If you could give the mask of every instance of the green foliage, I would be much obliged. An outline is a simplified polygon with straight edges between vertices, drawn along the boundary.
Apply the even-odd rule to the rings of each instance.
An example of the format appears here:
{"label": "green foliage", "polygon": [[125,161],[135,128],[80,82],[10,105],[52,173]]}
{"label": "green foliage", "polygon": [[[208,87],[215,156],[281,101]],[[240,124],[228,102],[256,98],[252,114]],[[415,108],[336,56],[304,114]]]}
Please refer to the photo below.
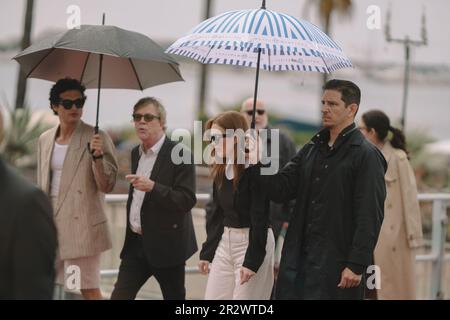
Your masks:
{"label": "green foliage", "polygon": [[4,138],[0,146],[0,151],[2,154],[4,159],[13,166],[20,168],[35,165],[34,155],[37,148],[37,140],[42,133],[50,127],[42,123],[42,117],[33,123],[31,122],[32,114],[29,108],[22,108],[11,111],[8,107],[4,109],[8,111],[5,118],[9,119],[4,123],[10,123],[7,127],[5,126]]}

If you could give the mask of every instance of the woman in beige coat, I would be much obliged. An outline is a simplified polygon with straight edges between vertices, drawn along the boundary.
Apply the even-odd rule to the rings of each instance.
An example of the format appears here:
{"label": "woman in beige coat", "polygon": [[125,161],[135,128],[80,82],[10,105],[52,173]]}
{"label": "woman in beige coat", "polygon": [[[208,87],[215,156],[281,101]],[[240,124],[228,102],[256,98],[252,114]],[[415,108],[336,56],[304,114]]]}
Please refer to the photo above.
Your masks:
{"label": "woman in beige coat", "polygon": [[[381,288],[376,291],[377,299],[392,299],[403,300],[416,298],[415,273],[415,249],[421,245],[422,235],[421,215],[417,198],[417,189],[414,174],[408,159],[406,148],[405,138],[401,130],[391,127],[389,119],[382,111],[374,110],[362,115],[360,129],[367,139],[380,148],[388,164],[388,168],[385,177],[387,192],[385,203],[384,219],[374,255],[375,264],[381,269]],[[388,133],[393,137],[388,141]]]}
{"label": "woman in beige coat", "polygon": [[[85,88],[77,80],[65,78],[58,81],[52,88],[50,94],[51,108],[59,118],[59,125],[45,132],[40,136],[38,146],[38,165],[37,172],[39,185],[52,199],[54,210],[54,218],[58,233],[57,276],[57,283],[63,285],[68,289],[80,289],[84,299],[102,299],[99,287],[100,275],[100,253],[111,248],[111,240],[104,209],[104,193],[111,192],[115,184],[118,167],[113,144],[108,135],[101,131],[94,135],[94,128],[81,121],[82,112],[85,100],[84,92]],[[90,150],[87,149],[90,142]]]}

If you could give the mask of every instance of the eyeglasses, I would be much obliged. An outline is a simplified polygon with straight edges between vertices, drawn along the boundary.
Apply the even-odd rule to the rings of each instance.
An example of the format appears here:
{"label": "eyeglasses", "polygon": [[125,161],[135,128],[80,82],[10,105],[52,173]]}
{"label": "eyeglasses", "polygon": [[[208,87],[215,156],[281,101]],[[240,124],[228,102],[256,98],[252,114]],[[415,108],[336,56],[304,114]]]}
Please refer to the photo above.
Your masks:
{"label": "eyeglasses", "polygon": [[[256,111],[259,116],[260,114],[260,116],[265,114],[265,110],[259,109],[256,110]],[[250,116],[253,116],[253,110],[249,110],[245,112]]]}
{"label": "eyeglasses", "polygon": [[227,137],[229,136],[225,133],[221,134],[215,134],[211,135],[210,139],[210,143],[212,143],[216,144],[220,142],[221,140],[222,139]]}
{"label": "eyeglasses", "polygon": [[132,117],[135,122],[139,122],[143,117],[145,122],[150,122],[154,120],[155,119],[160,119],[160,117],[152,114],[146,113],[148,114],[142,114],[134,113],[132,116]]}
{"label": "eyeglasses", "polygon": [[63,109],[70,110],[74,104],[76,108],[79,109],[83,108],[85,101],[85,99],[80,98],[75,100],[66,99],[60,100],[59,104],[65,108]]}

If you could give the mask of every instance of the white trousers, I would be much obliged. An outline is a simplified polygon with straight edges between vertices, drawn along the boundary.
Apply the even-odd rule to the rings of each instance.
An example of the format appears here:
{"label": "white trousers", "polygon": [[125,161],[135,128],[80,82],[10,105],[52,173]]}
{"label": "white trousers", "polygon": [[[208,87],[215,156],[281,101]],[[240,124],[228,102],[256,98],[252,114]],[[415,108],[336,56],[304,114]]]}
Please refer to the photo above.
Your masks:
{"label": "white trousers", "polygon": [[268,229],[266,249],[266,255],[263,262],[258,271],[249,281],[242,285],[240,283],[240,269],[243,263],[249,242],[249,228],[233,228],[225,227],[223,234],[210,267],[209,275],[206,288],[205,297],[206,300],[269,300],[274,282],[274,248],[275,244],[274,237],[272,230]]}

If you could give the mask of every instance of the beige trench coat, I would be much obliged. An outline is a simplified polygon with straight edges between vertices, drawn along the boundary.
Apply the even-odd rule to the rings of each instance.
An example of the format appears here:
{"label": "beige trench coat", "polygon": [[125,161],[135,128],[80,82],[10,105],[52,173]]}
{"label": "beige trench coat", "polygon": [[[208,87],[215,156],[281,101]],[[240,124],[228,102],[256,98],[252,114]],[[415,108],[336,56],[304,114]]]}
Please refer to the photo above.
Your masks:
{"label": "beige trench coat", "polygon": [[381,289],[377,291],[378,299],[416,299],[415,272],[415,249],[422,244],[422,228],[420,211],[417,196],[417,189],[414,174],[405,152],[394,148],[387,142],[382,150],[388,164],[388,168],[385,177],[387,192],[385,203],[384,219],[374,255],[375,263],[380,267],[381,275]]}
{"label": "beige trench coat", "polygon": [[[94,133],[94,128],[86,124],[80,120],[72,136],[63,165],[59,194],[54,211],[54,218],[58,233],[59,256],[62,260],[90,256],[106,251],[112,247],[111,238],[105,213],[105,194],[113,190],[116,180],[118,166],[114,146],[109,136],[103,132],[99,132],[103,141],[104,149],[104,158],[102,159],[107,180],[103,186],[99,185],[96,169],[91,155],[87,149],[87,145]],[[51,161],[55,139],[59,125],[45,132],[40,136],[38,144],[38,166],[37,173],[39,186],[48,194],[50,193],[51,175]]]}

